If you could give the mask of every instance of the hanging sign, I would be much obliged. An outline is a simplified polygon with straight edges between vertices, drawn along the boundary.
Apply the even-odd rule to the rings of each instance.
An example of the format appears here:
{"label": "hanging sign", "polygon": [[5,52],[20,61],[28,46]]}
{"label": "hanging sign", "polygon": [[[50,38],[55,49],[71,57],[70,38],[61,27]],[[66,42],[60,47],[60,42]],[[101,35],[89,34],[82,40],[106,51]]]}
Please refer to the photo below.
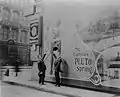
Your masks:
{"label": "hanging sign", "polygon": [[38,22],[34,22],[36,23],[31,23],[30,26],[30,43],[38,43]]}

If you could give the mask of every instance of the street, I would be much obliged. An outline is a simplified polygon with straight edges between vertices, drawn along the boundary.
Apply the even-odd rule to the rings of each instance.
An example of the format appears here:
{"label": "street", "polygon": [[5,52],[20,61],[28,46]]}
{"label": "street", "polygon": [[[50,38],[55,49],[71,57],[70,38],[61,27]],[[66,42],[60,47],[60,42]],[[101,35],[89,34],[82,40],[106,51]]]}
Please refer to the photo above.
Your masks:
{"label": "street", "polygon": [[32,89],[26,88],[24,87],[11,85],[3,83],[0,83],[0,95],[1,93],[0,97],[63,97],[65,96],[55,94],[47,93],[48,92],[43,92]]}
{"label": "street", "polygon": [[[0,97],[71,97],[69,96],[64,96],[57,94],[50,93],[41,91],[40,90],[32,89],[20,86],[14,85],[12,85],[5,83],[0,82],[0,95],[1,93]],[[111,94],[97,92],[93,91],[79,89],[81,90],[80,95],[82,95],[78,97],[120,97],[119,95]]]}

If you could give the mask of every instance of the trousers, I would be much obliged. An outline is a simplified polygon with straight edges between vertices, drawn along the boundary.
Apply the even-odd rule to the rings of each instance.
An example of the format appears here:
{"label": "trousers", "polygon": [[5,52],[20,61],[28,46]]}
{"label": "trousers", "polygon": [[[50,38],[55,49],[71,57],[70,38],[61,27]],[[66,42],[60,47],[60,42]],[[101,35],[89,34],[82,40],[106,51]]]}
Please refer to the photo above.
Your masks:
{"label": "trousers", "polygon": [[57,87],[58,86],[60,86],[60,77],[59,72],[55,72],[55,78]]}
{"label": "trousers", "polygon": [[40,74],[39,77],[39,85],[40,83],[44,84],[45,74]]}

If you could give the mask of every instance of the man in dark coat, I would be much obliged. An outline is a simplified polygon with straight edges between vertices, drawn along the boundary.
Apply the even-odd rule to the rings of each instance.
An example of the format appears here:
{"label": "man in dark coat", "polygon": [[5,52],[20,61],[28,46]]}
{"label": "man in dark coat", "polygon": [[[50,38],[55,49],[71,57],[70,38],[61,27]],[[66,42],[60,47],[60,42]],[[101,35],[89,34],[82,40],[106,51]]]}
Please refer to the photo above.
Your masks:
{"label": "man in dark coat", "polygon": [[46,66],[44,62],[44,59],[46,55],[45,53],[42,59],[41,57],[41,59],[38,63],[38,67],[39,73],[38,72],[39,80],[39,84],[41,84],[41,82],[43,86],[44,85],[44,81],[45,77]]}
{"label": "man in dark coat", "polygon": [[60,67],[62,60],[60,56],[58,59],[57,58],[54,64],[55,70],[55,76],[56,82],[56,86],[60,87],[60,74],[59,76],[60,71],[62,74],[63,72]]}
{"label": "man in dark coat", "polygon": [[61,67],[60,64],[61,66],[62,59],[60,55],[57,47],[53,49],[55,50],[53,51],[58,52],[56,54],[54,53],[55,62],[54,63],[55,74],[56,86],[60,87],[60,74],[59,76],[60,71],[62,74],[63,72],[60,67]]}

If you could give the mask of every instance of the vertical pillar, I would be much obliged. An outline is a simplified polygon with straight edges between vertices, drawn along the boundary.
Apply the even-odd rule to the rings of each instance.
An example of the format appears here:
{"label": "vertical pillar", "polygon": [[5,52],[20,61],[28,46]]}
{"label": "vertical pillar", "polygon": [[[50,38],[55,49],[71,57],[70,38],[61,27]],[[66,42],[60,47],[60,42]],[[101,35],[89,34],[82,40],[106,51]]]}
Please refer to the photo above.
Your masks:
{"label": "vertical pillar", "polygon": [[[43,15],[40,13],[42,13],[40,9],[39,14],[38,21],[39,21],[38,26],[38,43],[39,49],[38,54],[42,56],[43,56]],[[38,78],[38,71],[39,73],[38,68],[38,64],[37,60],[38,62],[38,57],[33,63],[32,73],[31,78],[31,80],[38,80],[39,76]],[[36,0],[36,5],[34,6],[40,5],[41,6],[41,2],[37,2]],[[41,7],[38,8],[42,9],[41,8]]]}
{"label": "vertical pillar", "polygon": [[43,53],[43,14],[42,16],[39,12],[39,19],[38,32],[38,41],[39,49],[39,53],[42,57]]}

